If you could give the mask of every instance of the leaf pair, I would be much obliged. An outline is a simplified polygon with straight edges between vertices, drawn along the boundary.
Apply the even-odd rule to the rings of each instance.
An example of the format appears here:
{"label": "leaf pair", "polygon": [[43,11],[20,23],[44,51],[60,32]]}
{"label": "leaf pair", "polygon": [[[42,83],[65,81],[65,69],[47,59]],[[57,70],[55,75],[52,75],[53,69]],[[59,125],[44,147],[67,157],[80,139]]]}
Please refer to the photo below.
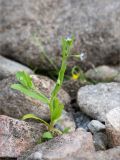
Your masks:
{"label": "leaf pair", "polygon": [[31,89],[31,88],[35,88],[34,83],[33,85],[32,79],[29,75],[29,74],[23,71],[20,71],[16,73],[16,77],[20,84],[26,88]]}
{"label": "leaf pair", "polygon": [[19,82],[19,84],[14,84],[10,86],[12,87],[10,88],[15,89],[21,92],[30,97],[34,98],[34,99],[42,101],[44,103],[48,104],[49,102],[49,100],[45,95],[41,93],[36,90],[35,91],[35,87],[30,76],[26,72],[22,71],[18,71],[20,72],[17,72],[16,77]]}
{"label": "leaf pair", "polygon": [[37,120],[44,124],[48,127],[49,127],[49,124],[45,121],[42,119],[38,117],[33,114],[27,114],[23,116],[22,119],[23,120],[32,119]]}

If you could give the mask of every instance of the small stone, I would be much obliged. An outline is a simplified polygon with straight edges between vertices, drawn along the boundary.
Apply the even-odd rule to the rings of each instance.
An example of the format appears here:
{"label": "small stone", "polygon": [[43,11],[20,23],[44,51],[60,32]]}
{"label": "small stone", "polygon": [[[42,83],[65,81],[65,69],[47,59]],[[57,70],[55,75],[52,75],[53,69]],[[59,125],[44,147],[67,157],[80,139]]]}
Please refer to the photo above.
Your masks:
{"label": "small stone", "polygon": [[77,128],[82,128],[86,130],[87,132],[88,128],[88,124],[90,123],[91,119],[90,117],[79,111],[80,112],[77,112],[73,114],[76,125]]}
{"label": "small stone", "polygon": [[96,120],[92,120],[88,125],[89,130],[93,133],[98,132],[104,130],[105,130],[105,125],[101,123],[101,122]]}
{"label": "small stone", "polygon": [[16,158],[21,155],[21,153],[26,151],[26,150],[31,148],[34,147],[37,142],[44,132],[46,128],[42,125],[44,124],[36,124],[26,123],[28,122],[18,120],[7,116],[1,115],[0,116],[0,158]]}
{"label": "small stone", "polygon": [[106,134],[101,132],[96,132],[98,133],[94,133],[93,136],[94,143],[96,151],[102,150],[106,150],[107,148],[108,143]]}
{"label": "small stone", "polygon": [[120,108],[118,107],[119,108],[115,108],[108,112],[106,116],[106,131],[108,138],[109,142],[109,146],[111,147],[120,146]]}
{"label": "small stone", "polygon": [[[30,155],[34,155],[35,152],[38,152],[42,154],[42,158],[40,159],[54,160],[63,159],[68,157],[69,156],[70,156],[82,153],[83,151],[85,152],[89,151],[93,152],[95,151],[94,148],[92,137],[91,133],[87,132],[82,129],[79,129],[74,132],[57,137],[49,141],[38,145],[33,149],[27,153],[26,153],[22,156],[17,159],[20,160],[31,160],[28,158],[32,156]],[[34,160],[37,160],[35,159],[31,159]]]}
{"label": "small stone", "polygon": [[87,76],[85,77],[91,80],[102,81],[107,81],[107,82],[111,81],[117,76],[118,72],[117,70],[111,67],[107,66],[103,65],[105,66],[100,66],[93,69],[88,70],[85,74]]}

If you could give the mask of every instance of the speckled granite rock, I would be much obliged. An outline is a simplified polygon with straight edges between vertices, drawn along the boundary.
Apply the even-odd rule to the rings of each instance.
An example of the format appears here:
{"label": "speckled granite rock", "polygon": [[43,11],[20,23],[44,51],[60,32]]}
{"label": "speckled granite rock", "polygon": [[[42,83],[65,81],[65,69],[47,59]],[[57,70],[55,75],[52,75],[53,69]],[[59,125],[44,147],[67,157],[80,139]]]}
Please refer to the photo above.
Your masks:
{"label": "speckled granite rock", "polygon": [[28,149],[32,148],[36,144],[38,140],[41,136],[45,130],[46,129],[44,125],[43,127],[43,124],[35,124],[27,123],[23,121],[18,120],[7,116],[1,115],[0,116],[0,158],[17,158],[21,153],[26,151]]}
{"label": "speckled granite rock", "polygon": [[77,101],[80,108],[83,112],[90,116],[94,119],[98,119],[100,121],[105,121],[106,117],[106,114],[112,109],[116,108],[116,107],[120,108],[120,83],[116,83],[115,82],[111,83],[100,83],[96,85],[88,85],[79,89],[77,97]]}
{"label": "speckled granite rock", "polygon": [[[68,156],[72,156],[77,154],[78,155],[84,151],[85,152],[89,151],[94,152],[94,148],[93,144],[92,135],[88,132],[85,131],[81,129],[79,129],[75,132],[71,133],[62,135],[63,136],[57,137],[49,141],[42,144],[38,145],[33,149],[24,155],[17,159],[20,160],[34,160],[39,159],[56,160],[67,158]],[[38,156],[37,158],[35,157]]]}
{"label": "speckled granite rock", "polygon": [[115,148],[104,151],[94,152],[93,153],[89,152],[79,154],[75,156],[71,157],[67,157],[66,159],[60,159],[63,160],[68,160],[68,159],[69,158],[69,160],[116,160],[120,160],[120,147]]}
{"label": "speckled granite rock", "polygon": [[109,142],[109,146],[111,147],[120,146],[120,106],[119,108],[115,108],[108,112],[106,116],[106,130]]}

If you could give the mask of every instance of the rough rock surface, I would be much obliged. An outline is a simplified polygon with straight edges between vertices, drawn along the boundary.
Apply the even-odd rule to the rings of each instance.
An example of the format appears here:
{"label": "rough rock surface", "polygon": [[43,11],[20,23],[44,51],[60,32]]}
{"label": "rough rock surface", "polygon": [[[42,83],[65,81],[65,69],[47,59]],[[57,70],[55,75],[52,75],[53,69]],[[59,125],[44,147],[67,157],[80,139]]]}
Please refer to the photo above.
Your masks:
{"label": "rough rock surface", "polygon": [[100,83],[96,85],[88,85],[79,89],[77,97],[77,101],[80,108],[83,112],[95,119],[98,119],[100,121],[105,121],[106,117],[106,114],[112,109],[116,108],[116,107],[120,108],[120,83],[116,83],[114,82],[112,83]]}
{"label": "rough rock surface", "polygon": [[[33,99],[26,96],[15,90],[11,89],[11,84],[16,83],[15,76],[10,76],[10,77],[1,81],[0,82],[0,114],[2,114],[10,116],[15,118],[19,118],[25,114],[30,113],[37,114],[35,115],[39,116],[44,119],[48,119],[49,115],[49,111],[47,106],[39,101]],[[39,90],[47,96],[49,97],[50,95],[50,93],[55,84],[52,80],[44,76],[42,76],[32,75],[34,83]],[[66,105],[69,105],[70,101],[70,98],[68,94],[63,90],[61,90],[59,94],[59,97],[62,102]]]}
{"label": "rough rock surface", "polygon": [[[86,52],[88,61],[96,65],[101,64],[116,64],[120,62],[120,34],[119,30],[120,26],[120,1],[118,0],[92,0],[81,1],[77,0],[76,1],[72,0],[45,0],[36,0],[36,2],[27,0],[10,0],[0,0],[0,9],[1,13],[0,26],[0,54],[10,57],[25,64],[31,67],[36,67],[36,66],[40,69],[47,69],[53,68],[54,65],[60,65],[60,42],[61,36],[65,36],[69,34],[74,34],[76,40],[74,50],[73,48],[73,53],[77,53]],[[71,59],[69,65],[73,65],[81,62],[72,58]],[[37,35],[38,38],[34,40],[33,34]],[[38,44],[37,39],[41,42]],[[88,63],[83,64],[88,66]]]}
{"label": "rough rock surface", "polygon": [[23,70],[27,72],[28,73],[33,74],[32,70],[25,66],[19,63],[8,59],[2,56],[0,56],[0,80],[10,76],[10,75],[14,75],[15,73],[19,71],[23,71]]}
{"label": "rough rock surface", "polygon": [[26,150],[31,148],[31,147],[35,146],[35,145],[45,130],[45,127],[41,124],[33,125],[20,120],[14,119],[10,117],[2,115],[0,115],[0,158],[17,158],[21,153],[26,151]]}
{"label": "rough rock surface", "polygon": [[105,130],[105,125],[101,123],[101,122],[96,120],[92,120],[88,125],[89,130],[93,133]]}
{"label": "rough rock surface", "polygon": [[102,150],[106,150],[108,146],[108,142],[107,135],[105,133],[101,132],[98,132],[93,134],[93,138],[94,144],[96,151]]}
{"label": "rough rock surface", "polygon": [[42,144],[38,145],[32,150],[27,153],[19,158],[17,159],[20,160],[35,160],[37,159],[36,157],[37,155],[39,160],[40,159],[55,160],[63,159],[73,155],[79,154],[83,151],[85,152],[90,151],[94,151],[93,141],[92,139],[92,135],[88,132],[85,131],[81,129],[80,129],[75,132],[67,134],[65,134],[59,137],[57,137],[49,141]]}
{"label": "rough rock surface", "polygon": [[76,123],[76,127],[79,128],[85,128],[83,129],[88,130],[88,124],[90,123],[91,119],[90,117],[83,113],[79,111],[80,112],[75,112],[73,115],[75,123]]}
{"label": "rough rock surface", "polygon": [[106,151],[92,152],[94,153],[89,152],[81,154],[75,155],[77,156],[70,157],[64,158],[66,159],[60,159],[63,160],[69,160],[67,159],[72,160],[120,160],[120,147],[118,147],[116,148],[110,149]]}
{"label": "rough rock surface", "polygon": [[109,144],[110,147],[120,146],[120,106],[119,108],[115,108],[109,112],[108,113],[106,116],[106,131],[108,136]]}
{"label": "rough rock surface", "polygon": [[100,66],[93,69],[88,70],[85,74],[86,78],[91,79],[89,80],[94,80],[99,82],[100,81],[107,81],[107,82],[115,80],[113,79],[116,78],[117,74],[118,76],[118,71],[112,67],[107,66],[103,65],[104,66]]}

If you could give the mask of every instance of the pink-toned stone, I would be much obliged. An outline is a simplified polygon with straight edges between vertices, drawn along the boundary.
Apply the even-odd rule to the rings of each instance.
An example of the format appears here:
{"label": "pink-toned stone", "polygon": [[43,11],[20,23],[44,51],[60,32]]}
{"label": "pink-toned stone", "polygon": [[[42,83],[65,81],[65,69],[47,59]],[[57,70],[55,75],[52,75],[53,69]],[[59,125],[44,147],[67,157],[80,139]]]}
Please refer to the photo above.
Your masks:
{"label": "pink-toned stone", "polygon": [[106,116],[106,130],[108,138],[109,146],[111,147],[120,146],[120,108],[118,107],[119,108],[115,108],[108,112]]}
{"label": "pink-toned stone", "polygon": [[62,160],[120,160],[120,147],[115,147],[117,148],[113,148],[105,151],[93,152],[84,152],[80,154],[78,154],[74,156],[68,157],[64,159],[59,159]]}
{"label": "pink-toned stone", "polygon": [[91,133],[87,132],[82,129],[78,129],[77,131],[57,137],[49,141],[42,144],[38,145],[32,150],[24,155],[18,158],[18,160],[35,160],[35,157],[39,157],[38,159],[42,158],[40,159],[55,160],[60,160],[68,157],[69,156],[73,156],[77,154],[78,155],[82,153],[83,151],[85,152],[89,152],[87,151],[93,152],[95,151],[94,147]]}
{"label": "pink-toned stone", "polygon": [[7,116],[1,115],[0,116],[0,158],[2,157],[7,158],[5,157],[14,158],[18,157],[22,152],[23,152],[35,145],[35,144],[40,137],[43,132],[45,129],[42,124],[37,124],[37,126],[32,124],[30,124],[26,122],[11,118]]}

